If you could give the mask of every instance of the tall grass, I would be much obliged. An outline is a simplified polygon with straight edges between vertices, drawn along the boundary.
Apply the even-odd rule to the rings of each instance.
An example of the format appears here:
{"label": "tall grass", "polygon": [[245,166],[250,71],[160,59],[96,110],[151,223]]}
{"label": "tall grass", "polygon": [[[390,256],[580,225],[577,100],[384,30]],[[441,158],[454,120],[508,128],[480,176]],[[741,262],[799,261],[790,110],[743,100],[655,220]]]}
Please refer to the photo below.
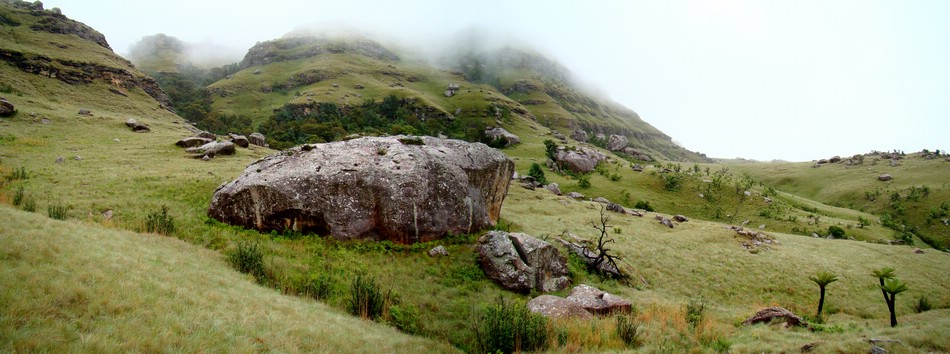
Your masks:
{"label": "tall grass", "polygon": [[527,351],[544,350],[548,345],[549,334],[548,321],[546,317],[528,311],[524,303],[517,301],[509,301],[499,297],[497,302],[484,308],[478,319],[472,322],[476,328],[477,338],[482,352],[495,352],[510,353],[518,351]]}

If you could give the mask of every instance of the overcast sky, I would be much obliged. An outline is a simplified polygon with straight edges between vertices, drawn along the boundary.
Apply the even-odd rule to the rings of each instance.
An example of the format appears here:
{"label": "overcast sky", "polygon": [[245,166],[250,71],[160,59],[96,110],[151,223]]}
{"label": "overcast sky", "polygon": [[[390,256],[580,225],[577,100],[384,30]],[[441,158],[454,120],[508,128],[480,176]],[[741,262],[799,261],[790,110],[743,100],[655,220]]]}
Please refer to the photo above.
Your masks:
{"label": "overcast sky", "polygon": [[58,7],[69,16],[101,31],[117,53],[125,55],[130,45],[146,35],[165,33],[189,42],[212,42],[245,51],[256,42],[277,38],[299,26],[310,23],[342,23],[424,44],[474,26],[513,36],[565,65],[583,80],[593,84],[686,147],[713,157],[800,161],[879,150],[950,149],[950,0],[874,0],[736,1],[728,0],[686,1],[374,1],[234,0],[225,2],[197,0],[82,0],[45,0],[46,8]]}

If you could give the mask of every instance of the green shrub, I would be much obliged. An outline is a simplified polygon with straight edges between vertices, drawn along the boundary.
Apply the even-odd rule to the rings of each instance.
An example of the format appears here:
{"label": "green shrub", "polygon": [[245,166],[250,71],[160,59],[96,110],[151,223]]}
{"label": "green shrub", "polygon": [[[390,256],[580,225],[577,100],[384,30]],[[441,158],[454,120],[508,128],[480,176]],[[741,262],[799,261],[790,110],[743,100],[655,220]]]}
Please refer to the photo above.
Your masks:
{"label": "green shrub", "polygon": [[694,327],[700,323],[704,319],[705,303],[701,300],[691,300],[686,306],[686,310],[685,319],[690,325]]}
{"label": "green shrub", "polygon": [[614,174],[610,174],[608,178],[612,181],[615,182],[616,182],[620,181],[622,177],[618,174],[616,173],[612,173]]}
{"label": "green shrub", "polygon": [[543,142],[545,146],[545,153],[548,159],[554,160],[554,158],[557,153],[557,144],[552,140],[544,140]]}
{"label": "green shrub", "polygon": [[636,320],[635,315],[618,315],[616,318],[616,335],[629,347],[636,347],[638,344],[637,336],[640,323]]}
{"label": "green shrub", "polygon": [[534,178],[537,183],[544,185],[548,184],[546,178],[545,174],[541,165],[537,163],[533,163],[530,168],[528,174],[530,177]]}
{"label": "green shrub", "polygon": [[729,353],[732,343],[728,339],[724,338],[717,338],[716,341],[712,342],[710,346],[713,351],[717,353]]}
{"label": "green shrub", "polygon": [[25,192],[23,187],[17,187],[17,188],[14,192],[13,201],[13,205],[15,206],[19,206],[21,205],[23,201],[25,196]]}
{"label": "green shrub", "polygon": [[174,233],[175,227],[174,219],[168,213],[168,206],[163,205],[160,211],[149,213],[146,218],[146,232],[152,233],[156,233],[164,235],[170,235]]}
{"label": "green shrub", "polygon": [[316,300],[324,300],[329,299],[333,292],[333,280],[329,274],[323,273],[317,276],[311,276],[304,285],[303,289],[306,294]]}
{"label": "green shrub", "polygon": [[651,204],[647,201],[640,200],[636,202],[635,207],[637,209],[646,210],[644,211],[652,212],[656,210],[650,205]]}
{"label": "green shrub", "polygon": [[931,310],[933,307],[928,297],[923,295],[922,295],[917,298],[917,302],[914,305],[914,309],[916,313],[920,313]]}
{"label": "green shrub", "polygon": [[32,199],[34,198],[28,197],[24,197],[24,199],[22,203],[22,207],[24,211],[30,212],[34,212],[36,211],[36,207],[35,200]]}
{"label": "green shrub", "polygon": [[243,273],[249,274],[255,277],[259,281],[263,279],[265,273],[264,271],[263,252],[257,243],[245,242],[241,242],[233,252],[228,255],[228,261],[235,269]]}
{"label": "green shrub", "polygon": [[8,181],[23,180],[29,179],[29,175],[25,168],[26,167],[21,167],[18,169],[14,169],[13,171],[7,178]]}
{"label": "green shrub", "polygon": [[578,188],[584,189],[588,189],[591,187],[590,176],[588,175],[579,175],[577,178],[577,184]]}
{"label": "green shrub", "polygon": [[840,227],[834,225],[830,225],[828,229],[828,233],[832,238],[839,239],[845,238],[846,235],[845,230]]}
{"label": "green shrub", "polygon": [[679,188],[682,182],[682,176],[675,174],[668,174],[664,176],[664,187],[666,190],[671,192],[679,190]]}
{"label": "green shrub", "polygon": [[538,351],[546,349],[548,342],[548,320],[544,316],[530,312],[523,303],[517,301],[510,303],[499,296],[497,303],[486,307],[481,317],[481,327],[476,320],[476,336],[483,352],[494,352],[509,353],[520,351]]}
{"label": "green shrub", "polygon": [[415,306],[406,304],[394,305],[389,308],[390,324],[405,333],[412,334],[418,334],[420,330],[418,323],[419,311]]}
{"label": "green shrub", "polygon": [[383,314],[385,299],[380,290],[380,287],[372,277],[367,277],[364,273],[359,273],[351,284],[349,298],[347,304],[347,309],[350,314],[365,319],[371,319],[375,320],[381,317]]}
{"label": "green shrub", "polygon": [[49,217],[56,220],[65,220],[68,216],[68,212],[71,207],[63,204],[55,203],[57,204],[50,204],[47,209]]}

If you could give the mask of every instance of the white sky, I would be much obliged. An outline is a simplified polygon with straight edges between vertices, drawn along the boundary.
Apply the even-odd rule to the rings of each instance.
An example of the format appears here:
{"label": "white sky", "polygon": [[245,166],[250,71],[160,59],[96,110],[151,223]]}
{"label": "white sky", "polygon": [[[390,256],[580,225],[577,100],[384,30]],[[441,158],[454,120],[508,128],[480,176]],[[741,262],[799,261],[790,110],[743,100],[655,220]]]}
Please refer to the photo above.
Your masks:
{"label": "white sky", "polygon": [[475,25],[522,40],[568,67],[581,79],[596,86],[689,149],[714,157],[801,161],[880,150],[950,149],[950,0],[836,0],[772,1],[765,0],[625,1],[385,1],[234,0],[225,2],[202,0],[46,0],[46,8],[60,7],[64,14],[102,31],[116,52],[124,55],[132,43],[149,34],[164,33],[192,43],[209,42],[245,50],[256,42],[277,38],[301,25],[312,23],[342,23],[425,45]]}

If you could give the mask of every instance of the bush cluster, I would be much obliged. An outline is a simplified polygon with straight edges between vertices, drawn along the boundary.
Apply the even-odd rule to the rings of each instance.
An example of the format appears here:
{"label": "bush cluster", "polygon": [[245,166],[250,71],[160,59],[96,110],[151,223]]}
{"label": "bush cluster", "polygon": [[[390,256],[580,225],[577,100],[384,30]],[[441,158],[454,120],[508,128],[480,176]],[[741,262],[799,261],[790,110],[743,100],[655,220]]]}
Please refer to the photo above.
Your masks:
{"label": "bush cluster", "polygon": [[228,261],[235,269],[243,273],[250,274],[255,277],[259,281],[263,279],[265,273],[264,269],[263,252],[257,243],[245,242],[241,242],[233,252],[228,255]]}
{"label": "bush cluster", "polygon": [[494,352],[510,353],[518,351],[533,351],[546,349],[548,344],[548,320],[544,316],[530,312],[523,303],[510,303],[500,297],[497,302],[485,308],[481,317],[481,321],[476,321],[476,334],[482,352]]}
{"label": "bush cluster", "polygon": [[359,273],[351,284],[350,291],[350,296],[347,303],[347,309],[350,314],[365,319],[379,319],[383,314],[386,300],[374,278],[369,277],[362,273]]}
{"label": "bush cluster", "polygon": [[168,214],[168,206],[163,205],[160,211],[149,213],[146,218],[146,232],[152,233],[156,233],[164,235],[172,235],[175,231],[175,223],[173,217]]}

